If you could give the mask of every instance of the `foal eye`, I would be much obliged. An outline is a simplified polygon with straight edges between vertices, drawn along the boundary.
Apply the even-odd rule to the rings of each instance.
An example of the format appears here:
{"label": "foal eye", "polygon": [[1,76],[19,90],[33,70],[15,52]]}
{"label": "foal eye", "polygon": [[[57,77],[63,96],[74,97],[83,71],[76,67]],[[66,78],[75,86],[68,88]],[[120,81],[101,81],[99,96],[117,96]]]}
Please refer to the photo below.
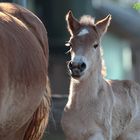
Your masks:
{"label": "foal eye", "polygon": [[97,43],[92,46],[96,49],[99,45],[98,43]]}
{"label": "foal eye", "polygon": [[67,47],[71,47],[73,45],[69,42],[66,42],[65,46]]}

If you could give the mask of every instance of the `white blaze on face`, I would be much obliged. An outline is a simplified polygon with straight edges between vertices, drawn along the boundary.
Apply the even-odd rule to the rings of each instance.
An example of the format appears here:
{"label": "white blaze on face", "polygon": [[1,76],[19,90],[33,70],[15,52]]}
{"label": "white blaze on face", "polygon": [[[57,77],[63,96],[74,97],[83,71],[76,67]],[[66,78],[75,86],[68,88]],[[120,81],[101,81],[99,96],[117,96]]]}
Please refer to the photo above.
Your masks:
{"label": "white blaze on face", "polygon": [[90,32],[86,29],[82,29],[78,34],[78,36],[82,36],[88,34]]}
{"label": "white blaze on face", "polygon": [[71,60],[74,62],[78,63],[85,60],[85,58],[82,54],[83,51],[80,47],[78,48],[76,54],[74,51],[71,55]]}
{"label": "white blaze on face", "polygon": [[74,53],[74,51],[71,55],[71,61],[77,63],[83,62],[87,65],[88,65],[87,58],[80,53],[82,50],[80,49],[79,48],[77,52],[79,53],[77,54]]}

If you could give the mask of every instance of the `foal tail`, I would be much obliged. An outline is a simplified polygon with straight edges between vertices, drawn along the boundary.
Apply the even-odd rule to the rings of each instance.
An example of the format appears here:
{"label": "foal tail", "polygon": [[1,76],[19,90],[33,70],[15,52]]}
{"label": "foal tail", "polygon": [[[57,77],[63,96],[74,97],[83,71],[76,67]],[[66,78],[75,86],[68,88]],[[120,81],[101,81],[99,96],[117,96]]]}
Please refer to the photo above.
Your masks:
{"label": "foal tail", "polygon": [[48,123],[49,114],[50,108],[50,97],[51,93],[49,81],[48,76],[47,78],[47,82],[46,91],[44,95],[40,104],[40,105],[35,112],[29,125],[25,133],[24,139],[22,140],[41,140],[41,139],[43,135],[45,130]]}

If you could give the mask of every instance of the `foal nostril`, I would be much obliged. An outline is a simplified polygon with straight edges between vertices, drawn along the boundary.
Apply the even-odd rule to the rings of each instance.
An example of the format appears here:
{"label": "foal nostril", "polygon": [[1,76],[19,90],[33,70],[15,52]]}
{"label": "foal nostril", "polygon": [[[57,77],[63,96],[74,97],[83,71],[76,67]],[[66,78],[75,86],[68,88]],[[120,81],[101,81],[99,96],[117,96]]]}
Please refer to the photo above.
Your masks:
{"label": "foal nostril", "polygon": [[72,69],[73,67],[72,61],[71,60],[68,64],[69,69]]}
{"label": "foal nostril", "polygon": [[80,70],[81,72],[85,70],[86,66],[87,65],[83,62],[82,62],[79,67],[80,67]]}

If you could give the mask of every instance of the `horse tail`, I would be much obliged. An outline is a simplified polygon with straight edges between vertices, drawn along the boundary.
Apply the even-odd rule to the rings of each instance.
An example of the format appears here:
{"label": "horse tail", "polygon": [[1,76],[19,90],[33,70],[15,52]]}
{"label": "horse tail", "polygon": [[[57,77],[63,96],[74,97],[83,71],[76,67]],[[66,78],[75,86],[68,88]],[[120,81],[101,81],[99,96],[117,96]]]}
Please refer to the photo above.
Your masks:
{"label": "horse tail", "polygon": [[50,97],[51,93],[49,81],[48,76],[47,78],[47,82],[46,91],[39,106],[35,112],[29,125],[25,133],[24,138],[23,140],[41,140],[41,139],[43,135],[45,130],[48,123],[49,114],[50,108]]}

